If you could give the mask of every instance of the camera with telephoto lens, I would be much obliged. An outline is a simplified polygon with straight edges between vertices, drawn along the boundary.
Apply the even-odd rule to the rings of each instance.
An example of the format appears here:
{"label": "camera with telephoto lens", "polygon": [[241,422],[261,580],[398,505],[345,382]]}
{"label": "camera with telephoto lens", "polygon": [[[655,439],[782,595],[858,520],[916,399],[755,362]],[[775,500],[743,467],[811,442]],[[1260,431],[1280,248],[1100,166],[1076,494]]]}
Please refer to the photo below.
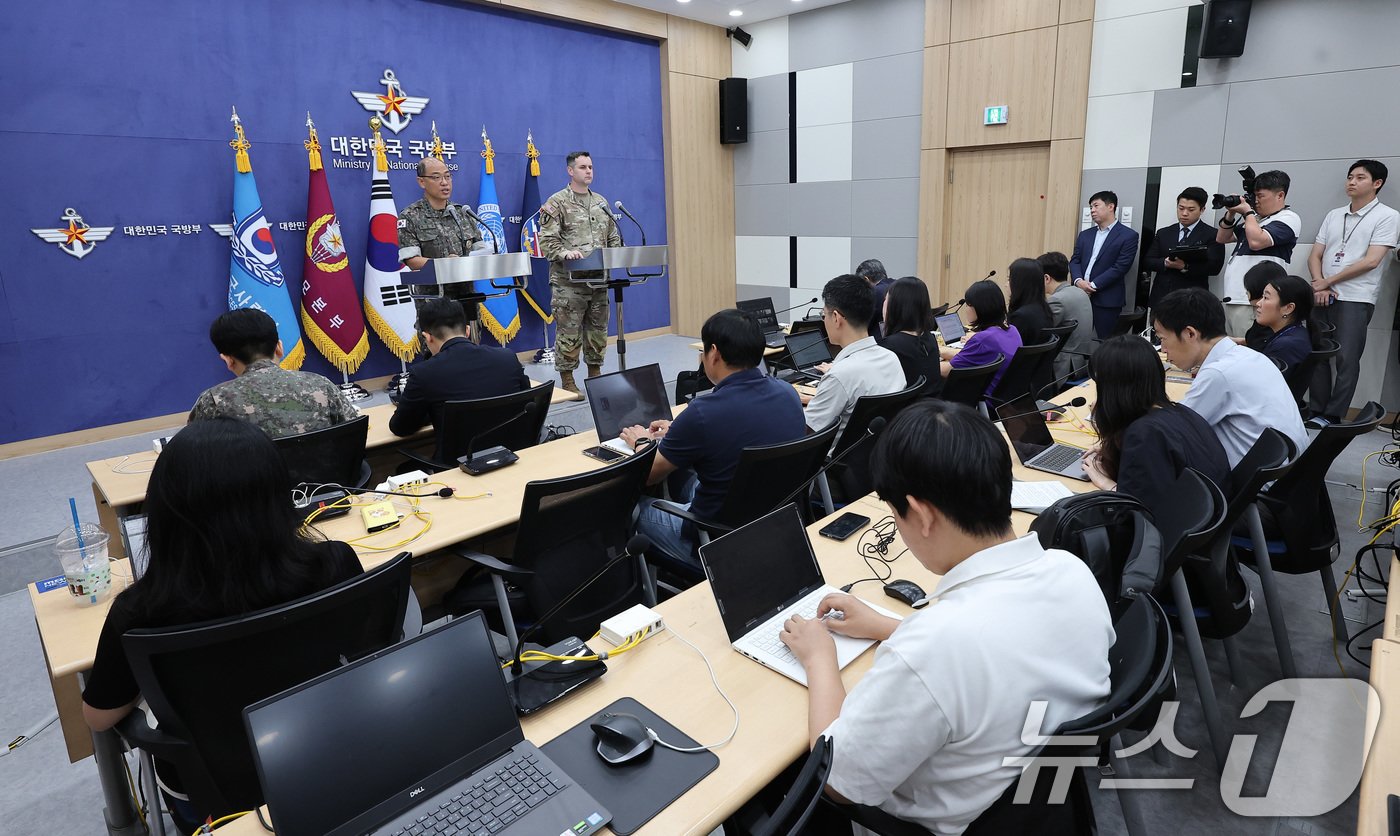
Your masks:
{"label": "camera with telephoto lens", "polygon": [[[1242,179],[1242,193],[1243,199],[1253,207],[1256,175],[1252,167],[1247,165],[1237,170]],[[1216,193],[1212,195],[1211,208],[1217,210],[1224,208],[1231,208],[1239,205],[1241,201],[1241,196]]]}

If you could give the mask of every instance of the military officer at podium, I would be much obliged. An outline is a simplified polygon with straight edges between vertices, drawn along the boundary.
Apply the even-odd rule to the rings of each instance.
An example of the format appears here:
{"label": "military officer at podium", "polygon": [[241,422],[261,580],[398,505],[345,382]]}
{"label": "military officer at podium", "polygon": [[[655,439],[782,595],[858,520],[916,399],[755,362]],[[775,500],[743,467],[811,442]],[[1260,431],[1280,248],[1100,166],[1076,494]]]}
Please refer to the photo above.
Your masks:
{"label": "military officer at podium", "polygon": [[603,279],[602,271],[568,273],[564,260],[582,258],[598,248],[622,246],[622,240],[607,200],[590,188],[594,175],[593,163],[588,151],[574,151],[567,156],[568,186],[549,197],[540,209],[540,245],[542,253],[551,262],[549,274],[556,328],[555,357],[563,388],[576,394],[579,390],[572,374],[578,365],[581,348],[590,378],[600,374],[607,341],[608,305],[606,287],[590,288],[580,282]]}
{"label": "military officer at podium", "polygon": [[[472,251],[485,249],[486,245],[476,224],[460,206],[451,202],[452,176],[444,162],[433,157],[425,157],[417,166],[418,183],[424,193],[423,198],[407,206],[399,214],[398,228],[399,258],[410,270],[420,270],[430,259],[454,256],[468,256]],[[448,298],[459,298],[470,291],[470,284],[445,286]],[[437,294],[437,285],[416,285],[413,291],[418,294]]]}

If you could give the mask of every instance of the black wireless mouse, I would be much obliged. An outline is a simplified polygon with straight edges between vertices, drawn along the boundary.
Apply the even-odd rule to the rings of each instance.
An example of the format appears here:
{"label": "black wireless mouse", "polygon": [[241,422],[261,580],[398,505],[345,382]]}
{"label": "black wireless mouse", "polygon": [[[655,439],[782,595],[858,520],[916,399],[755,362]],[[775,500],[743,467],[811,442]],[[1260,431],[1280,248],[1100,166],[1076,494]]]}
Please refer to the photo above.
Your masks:
{"label": "black wireless mouse", "polygon": [[919,609],[927,605],[928,601],[925,592],[916,584],[909,580],[896,579],[884,585],[886,595],[900,601],[913,608]]}
{"label": "black wireless mouse", "polygon": [[621,713],[603,713],[590,726],[597,738],[597,753],[606,763],[618,765],[630,762],[653,749],[654,739],[650,731],[639,718],[631,714]]}

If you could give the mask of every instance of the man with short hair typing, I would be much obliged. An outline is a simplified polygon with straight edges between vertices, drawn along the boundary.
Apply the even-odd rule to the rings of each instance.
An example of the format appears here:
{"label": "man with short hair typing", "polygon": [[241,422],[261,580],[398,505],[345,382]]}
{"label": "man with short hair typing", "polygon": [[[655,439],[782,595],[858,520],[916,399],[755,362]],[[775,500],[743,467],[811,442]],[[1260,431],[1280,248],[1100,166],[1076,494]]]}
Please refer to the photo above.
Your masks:
{"label": "man with short hair typing", "polygon": [[[942,576],[927,607],[898,621],[879,614],[853,595],[838,592],[822,599],[815,620],[789,619],[780,635],[808,674],[809,742],[830,736],[834,752],[826,792],[844,801],[875,807],[940,834],[959,834],[1002,795],[1022,770],[1003,761],[1032,751],[1021,735],[1034,701],[1047,703],[1040,728],[1051,730],[1096,708],[1110,690],[1108,653],[1115,637],[1107,605],[1091,570],[1069,552],[1043,549],[1034,533],[1017,539],[1011,524],[1012,465],[1006,441],[992,424],[963,406],[926,399],[904,409],[878,441],[871,459],[877,494],[890,506],[901,540],[921,566]],[[831,633],[881,640],[872,667],[848,695],[842,683]],[[842,617],[820,618],[836,609]]]}
{"label": "man with short hair typing", "polygon": [[274,438],[319,430],[354,419],[359,414],[345,399],[336,385],[318,374],[284,369],[279,364],[284,352],[274,319],[261,309],[246,308],[225,312],[210,327],[210,339],[234,379],[209,388],[199,396],[189,415],[190,421],[223,417],[240,419],[257,425]]}
{"label": "man with short hair typing", "polygon": [[828,340],[840,350],[818,383],[816,393],[806,406],[806,426],[815,433],[839,421],[843,433],[859,396],[891,393],[905,389],[906,379],[897,355],[878,344],[870,334],[870,324],[874,306],[872,290],[866,281],[848,273],[828,281],[822,291],[822,314]]}
{"label": "man with short hair typing", "polygon": [[[673,497],[705,520],[717,517],[744,447],[778,444],[800,438],[806,433],[801,402],[792,386],[764,374],[757,368],[766,346],[762,329],[753,315],[731,308],[712,315],[701,328],[702,368],[714,386],[713,390],[696,398],[673,422],[657,421],[648,427],[635,426],[623,429],[620,437],[634,449],[643,438],[660,441],[648,481],[654,485],[679,470],[692,470],[682,488],[673,491]],[[695,552],[697,541],[693,527],[678,517],[652,507],[655,500],[643,497],[637,529],[651,539],[655,547],[676,559],[698,564]]]}
{"label": "man with short hair typing", "polygon": [[1185,371],[1195,371],[1195,379],[1181,403],[1196,412],[1214,428],[1232,468],[1247,454],[1266,428],[1274,428],[1288,436],[1300,451],[1309,443],[1297,407],[1282,373],[1264,354],[1242,346],[1226,336],[1226,319],[1222,302],[1204,288],[1185,288],[1166,295],[1153,310],[1153,326],[1170,363]]}

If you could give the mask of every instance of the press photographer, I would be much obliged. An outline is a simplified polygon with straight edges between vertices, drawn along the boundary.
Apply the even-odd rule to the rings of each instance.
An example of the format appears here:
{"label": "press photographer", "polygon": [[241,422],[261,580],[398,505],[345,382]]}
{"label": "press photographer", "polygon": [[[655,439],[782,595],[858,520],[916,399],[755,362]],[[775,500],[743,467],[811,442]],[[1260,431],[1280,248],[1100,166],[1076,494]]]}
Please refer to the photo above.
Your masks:
{"label": "press photographer", "polygon": [[1226,308],[1227,329],[1230,336],[1242,337],[1253,322],[1253,311],[1244,288],[1243,276],[1251,267],[1264,261],[1273,261],[1287,268],[1301,230],[1301,218],[1285,204],[1290,178],[1284,171],[1274,170],[1255,175],[1251,166],[1241,168],[1242,194],[1214,195],[1211,208],[1227,210],[1219,221],[1216,241],[1223,244],[1237,242],[1224,267],[1222,296],[1229,299]]}

